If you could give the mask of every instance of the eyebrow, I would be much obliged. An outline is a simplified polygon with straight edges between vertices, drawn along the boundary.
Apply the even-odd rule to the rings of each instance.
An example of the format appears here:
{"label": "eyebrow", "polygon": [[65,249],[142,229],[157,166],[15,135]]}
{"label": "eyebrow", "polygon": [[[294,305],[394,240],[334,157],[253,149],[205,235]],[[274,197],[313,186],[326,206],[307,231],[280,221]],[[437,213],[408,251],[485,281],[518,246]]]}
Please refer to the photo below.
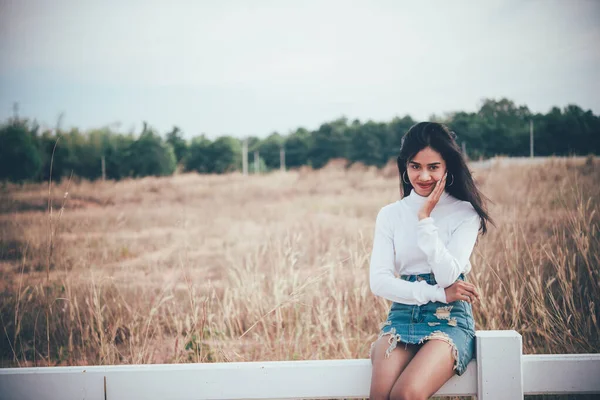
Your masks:
{"label": "eyebrow", "polygon": [[[433,163],[432,163],[426,165],[432,166],[437,165],[442,163],[440,162],[435,162]],[[408,162],[411,164],[415,164],[420,166],[421,164],[417,162],[413,161]]]}

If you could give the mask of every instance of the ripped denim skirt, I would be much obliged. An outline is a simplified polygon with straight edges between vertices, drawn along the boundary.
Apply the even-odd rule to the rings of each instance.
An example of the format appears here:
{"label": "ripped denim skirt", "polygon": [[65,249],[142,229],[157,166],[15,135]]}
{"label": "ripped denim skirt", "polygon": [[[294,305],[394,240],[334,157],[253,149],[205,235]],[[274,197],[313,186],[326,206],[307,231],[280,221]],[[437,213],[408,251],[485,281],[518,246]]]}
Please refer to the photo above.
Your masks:
{"label": "ripped denim skirt", "polygon": [[[475,355],[475,328],[471,304],[465,301],[460,300],[451,303],[431,302],[421,305],[410,305],[393,302],[386,321],[381,325],[379,338],[388,335],[390,345],[386,352],[386,357],[394,350],[399,343],[420,345],[429,340],[435,339],[447,342],[452,348],[452,354],[455,360],[454,370],[457,375],[462,375],[468,364]],[[420,274],[418,275],[403,275],[399,278],[412,282],[424,280],[431,284],[436,284],[434,274]],[[465,280],[465,275],[461,274],[458,279]]]}

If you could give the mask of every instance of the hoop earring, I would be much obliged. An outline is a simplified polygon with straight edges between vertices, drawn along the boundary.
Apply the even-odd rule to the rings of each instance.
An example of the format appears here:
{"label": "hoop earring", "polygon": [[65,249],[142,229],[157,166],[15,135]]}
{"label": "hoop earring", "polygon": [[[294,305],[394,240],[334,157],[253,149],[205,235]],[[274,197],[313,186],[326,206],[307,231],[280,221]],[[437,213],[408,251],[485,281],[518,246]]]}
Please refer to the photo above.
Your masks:
{"label": "hoop earring", "polygon": [[406,171],[404,171],[404,173],[402,175],[402,179],[405,184],[410,185],[411,185],[411,183],[406,181],[404,178],[404,177],[406,173]]}
{"label": "hoop earring", "polygon": [[452,173],[451,172],[451,176],[452,180],[450,184],[446,185],[446,187],[452,186],[452,185],[454,182],[454,177]]}

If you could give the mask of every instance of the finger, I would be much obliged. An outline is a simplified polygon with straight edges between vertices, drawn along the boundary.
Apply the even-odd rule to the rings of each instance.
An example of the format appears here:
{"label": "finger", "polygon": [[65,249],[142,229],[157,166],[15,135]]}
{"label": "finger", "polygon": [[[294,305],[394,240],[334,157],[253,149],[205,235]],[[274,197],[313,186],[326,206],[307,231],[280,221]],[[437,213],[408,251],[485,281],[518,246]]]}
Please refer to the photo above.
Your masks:
{"label": "finger", "polygon": [[442,180],[436,182],[436,186],[434,190],[436,199],[439,200],[440,197],[443,189],[443,184]]}
{"label": "finger", "polygon": [[471,292],[477,297],[480,297],[480,295],[477,287],[473,284],[469,283],[469,287]]}
{"label": "finger", "polygon": [[434,187],[432,191],[429,195],[428,198],[434,203],[432,204],[436,204],[439,199],[438,194],[440,183],[440,181],[436,181],[434,185]]}
{"label": "finger", "polygon": [[477,298],[479,298],[479,294],[476,287],[472,284],[467,282],[463,282],[461,286],[462,290],[467,292],[467,294],[471,295]]}
{"label": "finger", "polygon": [[436,201],[440,198],[443,191],[444,184],[443,184],[442,180],[438,180],[440,181],[437,181],[433,191],[432,194],[434,194]]}
{"label": "finger", "polygon": [[468,290],[468,294],[474,297],[475,298],[479,298],[479,294],[476,288],[473,285],[473,287],[466,289]]}
{"label": "finger", "polygon": [[436,182],[434,186],[434,188],[430,194],[429,197],[434,205],[435,204],[436,204],[438,200],[437,195],[438,186],[438,182]]}
{"label": "finger", "polygon": [[442,178],[439,186],[440,186],[439,192],[440,190],[440,195],[442,194],[445,189],[446,180],[447,176],[447,172]]}

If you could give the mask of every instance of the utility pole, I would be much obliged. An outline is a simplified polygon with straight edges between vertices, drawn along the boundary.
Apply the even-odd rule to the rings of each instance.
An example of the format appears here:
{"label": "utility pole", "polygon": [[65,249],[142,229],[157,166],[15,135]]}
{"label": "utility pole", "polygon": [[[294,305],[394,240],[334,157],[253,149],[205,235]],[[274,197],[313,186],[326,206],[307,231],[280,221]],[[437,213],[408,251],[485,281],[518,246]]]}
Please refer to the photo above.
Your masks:
{"label": "utility pole", "polygon": [[243,141],[243,176],[247,176],[248,174],[248,140],[246,137]]}
{"label": "utility pole", "polygon": [[102,181],[104,182],[106,179],[105,162],[105,157],[103,154],[101,157],[101,163]]}
{"label": "utility pole", "polygon": [[464,141],[463,140],[461,144],[462,146],[462,151],[464,158],[468,160],[468,156],[466,150],[466,142]]}
{"label": "utility pole", "polygon": [[259,173],[259,153],[258,151],[254,151],[254,173],[257,174]]}
{"label": "utility pole", "polygon": [[280,170],[281,172],[285,172],[286,171],[285,158],[285,151],[284,147],[281,147],[280,152]]}
{"label": "utility pole", "polygon": [[534,134],[533,121],[534,120],[530,119],[530,157],[533,158],[534,156]]}

